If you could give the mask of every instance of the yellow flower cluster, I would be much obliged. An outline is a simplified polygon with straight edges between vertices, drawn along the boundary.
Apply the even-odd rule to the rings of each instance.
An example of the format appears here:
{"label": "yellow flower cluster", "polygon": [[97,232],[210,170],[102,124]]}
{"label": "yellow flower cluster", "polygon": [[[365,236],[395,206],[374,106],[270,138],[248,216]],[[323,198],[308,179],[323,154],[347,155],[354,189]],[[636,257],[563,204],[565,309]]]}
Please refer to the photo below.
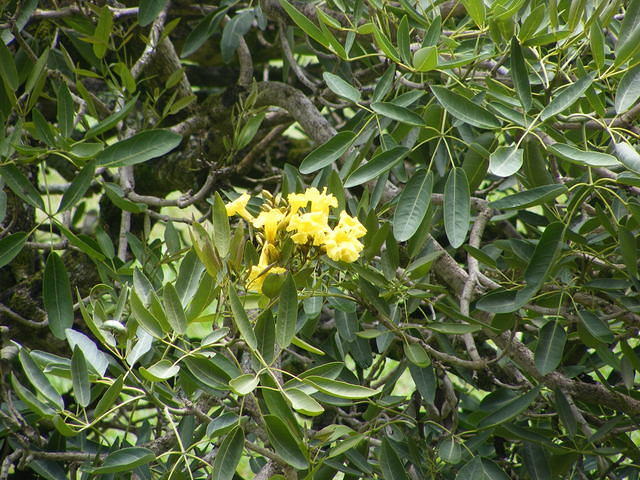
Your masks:
{"label": "yellow flower cluster", "polygon": [[336,197],[326,192],[326,187],[322,192],[313,187],[300,194],[295,193],[287,195],[287,201],[274,206],[274,202],[266,202],[261,212],[255,217],[250,214],[246,207],[251,197],[246,193],[226,205],[227,216],[239,215],[254,227],[261,231],[263,243],[258,265],[252,266],[247,282],[247,289],[261,292],[266,275],[273,273],[277,274],[284,273],[286,269],[277,265],[280,251],[278,247],[287,236],[298,246],[316,246],[334,261],[355,262],[363,249],[363,244],[358,240],[366,234],[366,228],[355,218],[342,211],[337,224],[333,229],[329,225],[330,209],[339,206]]}

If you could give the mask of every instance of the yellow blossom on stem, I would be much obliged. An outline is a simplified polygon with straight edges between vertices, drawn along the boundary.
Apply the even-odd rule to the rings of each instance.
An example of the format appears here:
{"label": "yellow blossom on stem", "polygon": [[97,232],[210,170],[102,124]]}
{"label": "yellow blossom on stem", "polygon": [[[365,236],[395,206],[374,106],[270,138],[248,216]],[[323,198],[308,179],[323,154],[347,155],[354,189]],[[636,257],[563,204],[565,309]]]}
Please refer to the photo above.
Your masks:
{"label": "yellow blossom on stem", "polygon": [[334,261],[343,261],[349,263],[355,262],[359,256],[364,247],[362,243],[353,234],[343,229],[337,228],[332,230],[326,235],[324,243],[327,255]]}
{"label": "yellow blossom on stem", "polygon": [[327,217],[321,212],[308,212],[310,213],[298,214],[292,216],[286,231],[293,231],[297,232],[291,237],[294,242],[298,244],[307,244],[311,238],[314,245],[318,246],[322,244],[325,236],[330,230],[327,221]]}
{"label": "yellow blossom on stem", "polygon": [[270,266],[278,259],[278,249],[272,244],[266,243],[263,247],[258,265],[252,266],[247,281],[247,290],[256,291],[262,293],[262,287],[266,277],[270,274],[280,274],[286,272],[286,269],[276,266]]}
{"label": "yellow blossom on stem", "polygon": [[246,193],[244,193],[230,203],[226,204],[226,208],[227,216],[240,215],[244,219],[249,222],[253,221],[253,216],[247,211],[246,206],[251,197]]}
{"label": "yellow blossom on stem", "polygon": [[270,210],[261,212],[252,222],[254,227],[262,229],[265,237],[265,241],[269,243],[274,243],[276,238],[277,232],[281,222],[285,217],[284,213],[279,209],[270,209]]}

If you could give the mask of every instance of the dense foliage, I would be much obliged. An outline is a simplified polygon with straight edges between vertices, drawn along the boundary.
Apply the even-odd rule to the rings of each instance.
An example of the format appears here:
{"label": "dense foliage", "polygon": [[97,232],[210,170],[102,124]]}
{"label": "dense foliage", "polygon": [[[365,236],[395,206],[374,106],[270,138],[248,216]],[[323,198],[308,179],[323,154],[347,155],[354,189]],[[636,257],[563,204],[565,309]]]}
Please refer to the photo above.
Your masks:
{"label": "dense foliage", "polygon": [[226,1],[196,4],[181,0],[145,0],[135,3],[10,0],[0,5],[0,312],[2,335],[0,391],[0,480],[15,474],[49,479],[114,478],[227,479],[381,479],[639,478],[640,474],[640,372],[638,238],[640,227],[640,126],[640,0],[424,0]]}

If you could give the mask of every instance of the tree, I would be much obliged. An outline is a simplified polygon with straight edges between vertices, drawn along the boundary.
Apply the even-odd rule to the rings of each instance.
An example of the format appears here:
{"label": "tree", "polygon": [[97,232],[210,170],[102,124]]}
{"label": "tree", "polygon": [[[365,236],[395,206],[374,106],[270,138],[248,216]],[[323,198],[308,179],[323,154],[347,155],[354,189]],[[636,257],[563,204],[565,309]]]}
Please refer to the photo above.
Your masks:
{"label": "tree", "polygon": [[16,472],[44,478],[130,478],[303,478],[462,479],[638,478],[640,317],[637,234],[640,228],[640,127],[640,1],[372,1],[330,0],[319,3],[278,0],[210,2],[67,2],[8,1],[1,7],[0,80],[0,266],[2,479]]}

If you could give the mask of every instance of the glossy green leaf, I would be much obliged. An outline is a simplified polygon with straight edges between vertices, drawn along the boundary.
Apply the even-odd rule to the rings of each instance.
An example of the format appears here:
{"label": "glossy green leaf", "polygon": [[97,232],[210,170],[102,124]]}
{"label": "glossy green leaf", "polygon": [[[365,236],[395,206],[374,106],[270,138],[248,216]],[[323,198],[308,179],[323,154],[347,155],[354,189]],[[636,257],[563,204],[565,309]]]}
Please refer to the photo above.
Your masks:
{"label": "glossy green leaf", "polygon": [[498,148],[490,155],[489,162],[489,173],[501,177],[508,177],[518,172],[522,166],[523,162],[523,149],[519,148],[514,144],[507,146],[502,146]]}
{"label": "glossy green leaf", "polygon": [[452,437],[449,437],[444,439],[439,443],[438,448],[438,455],[441,459],[447,463],[452,464],[457,464],[461,461],[462,457],[462,449],[459,443]]}
{"label": "glossy green leaf", "polygon": [[567,338],[566,332],[559,321],[551,320],[544,325],[540,331],[538,342],[535,352],[535,364],[540,374],[545,375],[555,370],[561,362],[565,345]]}
{"label": "glossy green leaf", "polygon": [[546,279],[559,254],[562,247],[562,239],[565,226],[560,222],[555,222],[548,225],[542,235],[534,251],[534,253],[528,265],[524,275],[528,285],[537,287],[541,286]]}
{"label": "glossy green leaf", "polygon": [[417,126],[423,126],[425,123],[422,117],[409,109],[389,102],[375,102],[370,105],[371,109],[378,114],[396,121],[407,124]]}
{"label": "glossy green leaf", "polygon": [[301,390],[296,388],[289,388],[284,391],[285,396],[291,404],[292,408],[298,412],[310,416],[316,416],[321,414],[324,412],[324,408],[314,399],[312,397]]}
{"label": "glossy green leaf", "polygon": [[385,437],[382,441],[382,443],[379,449],[379,462],[384,480],[410,480],[402,461],[398,454],[391,445],[389,440]]}
{"label": "glossy green leaf", "polygon": [[611,344],[614,340],[614,336],[607,323],[591,311],[581,310],[577,312],[583,324],[589,333],[597,340],[606,344]]}
{"label": "glossy green leaf", "polygon": [[216,454],[212,465],[211,480],[232,480],[235,474],[236,469],[240,461],[244,447],[245,436],[242,428],[237,427],[225,436]]}
{"label": "glossy green leaf", "polygon": [[85,360],[90,368],[96,373],[101,376],[104,376],[109,364],[109,357],[99,349],[94,341],[86,335],[78,331],[71,329],[66,329],[65,335],[70,348],[73,351],[77,346],[82,352]]}
{"label": "glossy green leaf", "polygon": [[356,136],[354,132],[348,131],[344,131],[338,133],[328,141],[314,150],[304,158],[300,166],[300,172],[304,174],[310,174],[332,163],[339,158],[348,150]]}
{"label": "glossy green leaf", "polygon": [[577,420],[566,396],[561,390],[557,389],[554,392],[555,405],[557,409],[559,418],[569,434],[570,437],[574,437],[577,432]]}
{"label": "glossy green leaf", "polygon": [[479,325],[475,324],[474,325],[459,323],[433,322],[424,326],[428,329],[439,333],[450,335],[459,335],[467,333],[473,333],[481,330],[483,328]]}
{"label": "glossy green leaf", "polygon": [[169,332],[165,332],[160,323],[154,316],[145,306],[135,290],[131,291],[130,304],[133,316],[141,327],[156,338],[162,338]]}
{"label": "glossy green leaf", "polygon": [[56,252],[51,252],[47,259],[43,277],[43,301],[48,317],[48,324],[51,331],[58,338],[65,339],[65,330],[73,325],[74,316],[73,311],[73,304],[69,277],[62,261]]}
{"label": "glossy green leaf", "polygon": [[64,409],[64,403],[62,398],[58,392],[53,387],[42,371],[42,369],[36,364],[31,355],[26,349],[20,348],[18,355],[19,360],[27,378],[36,390],[38,392],[52,404],[58,410]]}
{"label": "glossy green leaf", "polygon": [[329,89],[337,95],[353,102],[356,103],[360,102],[361,96],[359,90],[337,75],[328,72],[324,72],[323,77]]}
{"label": "glossy green leaf", "polygon": [[229,381],[229,385],[232,390],[237,394],[241,396],[247,395],[255,390],[259,383],[258,377],[252,374],[243,374]]}
{"label": "glossy green leaf", "polygon": [[324,393],[335,396],[336,397],[348,399],[359,399],[371,397],[379,393],[379,391],[369,388],[319,376],[314,375],[303,378],[304,383],[309,385]]}
{"label": "glossy green leaf", "polygon": [[185,40],[179,57],[184,58],[189,56],[200,48],[217,30],[229,7],[227,6],[212,12],[206,16],[190,31]]}
{"label": "glossy green leaf", "polygon": [[177,375],[180,370],[180,366],[167,359],[163,359],[148,367],[140,367],[140,374],[146,379],[152,382],[160,382],[171,378]]}
{"label": "glossy green leaf", "polygon": [[68,138],[70,137],[73,131],[74,115],[74,105],[68,88],[65,83],[61,83],[57,91],[57,117],[58,127],[63,137]]}
{"label": "glossy green leaf", "polygon": [[290,272],[286,277],[281,289],[278,305],[278,310],[276,324],[276,340],[281,349],[288,347],[296,333],[296,325],[298,314],[298,301],[296,285]]}
{"label": "glossy green leaf", "polygon": [[618,226],[618,239],[624,265],[625,265],[628,273],[634,278],[638,278],[638,249],[636,236],[627,228],[623,226]]}
{"label": "glossy green leaf", "polygon": [[431,364],[431,360],[426,350],[418,343],[404,343],[403,345],[406,358],[412,363],[417,366],[422,367],[426,367]]}
{"label": "glossy green leaf", "polygon": [[542,111],[539,118],[542,122],[562,112],[574,104],[579,99],[583,96],[586,91],[591,85],[593,79],[593,75],[588,75],[581,78],[577,81],[563,90],[553,98]]}
{"label": "glossy green leaf", "polygon": [[1,239],[0,240],[0,268],[8,264],[20,253],[26,242],[28,237],[26,233],[22,232],[18,232],[7,236]]}
{"label": "glossy green leaf", "polygon": [[126,103],[121,109],[117,109],[110,115],[89,129],[84,136],[85,141],[95,137],[112,129],[128,115],[136,104],[139,94],[136,94],[133,98]]}
{"label": "glossy green leaf", "polygon": [[462,168],[456,167],[450,171],[445,185],[444,194],[444,203],[443,208],[444,212],[445,232],[450,243],[453,248],[459,248],[464,242],[469,228],[470,216],[470,196],[468,183],[466,174]]}
{"label": "glossy green leaf", "polygon": [[477,456],[463,466],[458,472],[456,476],[456,480],[509,480],[509,478],[497,464],[490,460]]}
{"label": "glossy green leaf", "polygon": [[166,317],[173,331],[179,334],[183,334],[186,332],[187,324],[185,313],[178,295],[175,288],[172,283],[167,283],[163,289],[163,305],[165,309]]}
{"label": "glossy green leaf", "polygon": [[597,68],[599,70],[603,69],[605,58],[605,48],[604,50],[605,40],[602,26],[597,18],[591,25],[589,32],[590,47],[593,58]]}
{"label": "glossy green leaf", "polygon": [[345,188],[350,188],[361,184],[378,177],[392,168],[400,162],[409,152],[408,148],[402,146],[398,146],[389,150],[382,152],[375,156],[368,162],[357,169],[348,177],[344,184]]}
{"label": "glossy green leaf", "polygon": [[466,98],[444,87],[438,86],[430,86],[431,89],[438,101],[451,115],[460,120],[471,125],[481,128],[490,129],[495,129],[500,127],[500,121],[491,113],[487,110],[472,102]]}
{"label": "glossy green leaf", "polygon": [[148,206],[147,204],[140,202],[134,202],[126,198],[122,187],[116,183],[108,182],[104,182],[103,185],[105,194],[114,205],[122,210],[134,213],[141,213],[147,210]]}
{"label": "glossy green leaf", "polygon": [[71,362],[72,382],[74,395],[79,405],[86,408],[91,403],[91,394],[87,363],[81,349],[77,345],[73,351]]}
{"label": "glossy green leaf", "polygon": [[15,394],[28,408],[42,418],[52,418],[55,414],[55,410],[45,403],[41,401],[29,390],[20,383],[12,372],[10,376],[11,385]]}
{"label": "glossy green leaf", "polygon": [[71,183],[68,189],[64,192],[58,210],[60,212],[72,207],[79,201],[82,199],[89,188],[94,178],[95,168],[95,161],[89,161],[81,170]]}
{"label": "glossy green leaf", "polygon": [[257,350],[257,341],[256,337],[245,310],[237,294],[234,286],[230,284],[228,291],[229,300],[232,312],[232,318],[243,339],[252,350]]}
{"label": "glossy green leaf", "polygon": [[237,149],[240,150],[247,146],[253,139],[257,133],[265,117],[266,112],[262,112],[252,116],[243,126],[238,135],[237,142]]}
{"label": "glossy green leaf", "polygon": [[139,466],[148,464],[156,459],[155,454],[149,449],[141,447],[127,447],[109,454],[105,459],[101,466],[92,470],[92,474],[102,474],[122,472],[129,472]]}
{"label": "glossy green leaf", "polygon": [[636,104],[640,96],[640,66],[636,66],[625,73],[618,85],[615,95],[615,105],[616,113],[620,115]]}
{"label": "glossy green leaf", "polygon": [[537,205],[543,204],[556,198],[561,195],[565,194],[568,190],[566,186],[561,184],[552,184],[537,187],[510,195],[490,203],[491,208],[505,210],[518,209],[522,209]]}
{"label": "glossy green leaf", "polygon": [[303,444],[301,439],[296,437],[285,423],[279,416],[273,415],[264,415],[264,419],[269,440],[277,453],[291,466],[299,470],[307,469],[309,466],[306,449]]}
{"label": "glossy green leaf", "polygon": [[532,480],[545,480],[553,478],[550,465],[549,460],[543,447],[537,444],[529,442],[524,442],[523,453],[524,465]]}
{"label": "glossy green leaf", "polygon": [[430,404],[434,402],[436,392],[437,382],[433,366],[423,367],[419,367],[413,364],[409,364],[409,368],[410,374],[416,386],[417,390],[426,403]]}
{"label": "glossy green leaf", "polygon": [[416,232],[421,224],[428,209],[431,197],[433,182],[433,173],[422,170],[411,178],[404,188],[399,197],[393,219],[393,232],[395,239],[402,242],[410,239]]}
{"label": "glossy green leaf", "polygon": [[4,180],[6,184],[11,190],[14,193],[24,201],[34,207],[44,211],[45,209],[43,200],[40,194],[33,185],[19,169],[14,165],[5,165],[0,167],[0,175]]}
{"label": "glossy green leaf", "polygon": [[96,156],[97,164],[101,166],[110,167],[115,167],[139,164],[168,153],[180,144],[182,136],[168,130],[155,129],[141,132],[127,139],[123,140],[108,147]]}
{"label": "glossy green leaf", "polygon": [[464,5],[466,11],[473,20],[475,24],[479,27],[483,27],[486,19],[486,10],[485,5],[483,0],[462,0],[462,4]]}
{"label": "glossy green leaf", "polygon": [[515,398],[504,404],[497,410],[489,413],[490,414],[483,418],[479,424],[479,428],[486,428],[493,427],[508,421],[518,416],[527,409],[540,393],[540,387],[537,387]]}
{"label": "glossy green leaf", "polygon": [[220,47],[223,61],[228,64],[232,59],[240,43],[240,41],[250,29],[255,16],[253,10],[247,10],[236,14],[224,27],[222,37],[220,41]]}
{"label": "glossy green leaf", "polygon": [[138,11],[138,24],[142,26],[146,26],[152,23],[164,8],[168,0],[140,0]]}
{"label": "glossy green leaf", "polygon": [[615,143],[613,146],[613,153],[622,164],[627,168],[632,171],[636,173],[640,173],[640,155],[636,149],[628,143],[624,142],[622,143]]}
{"label": "glossy green leaf", "polygon": [[317,42],[326,47],[329,48],[329,43],[324,34],[315,24],[299,11],[290,3],[286,0],[279,0],[280,4],[298,27],[302,29],[306,34]]}
{"label": "glossy green leaf", "polygon": [[569,145],[561,143],[556,143],[547,147],[552,153],[572,163],[584,166],[599,167],[610,167],[619,166],[620,162],[612,155],[599,152],[581,150]]}
{"label": "glossy green leaf", "polygon": [[218,192],[215,192],[213,202],[212,212],[213,228],[213,236],[214,244],[219,254],[223,258],[227,256],[230,248],[231,238],[231,234],[230,227],[225,205]]}
{"label": "glossy green leaf", "polygon": [[116,406],[116,402],[122,390],[124,383],[123,376],[121,375],[114,381],[100,398],[94,410],[94,417],[99,418],[111,409]]}
{"label": "glossy green leaf", "polygon": [[92,41],[93,53],[99,59],[104,58],[110,46],[110,39],[113,29],[113,15],[110,9],[105,4],[99,11],[98,22],[93,35]]}
{"label": "glossy green leaf", "polygon": [[615,49],[615,57],[614,66],[618,66],[624,63],[635,54],[640,46],[640,1],[636,0],[631,0],[628,3],[620,29]]}
{"label": "glossy green leaf", "polygon": [[414,53],[413,58],[413,65],[416,70],[420,72],[424,72],[432,70],[437,68],[438,64],[438,50],[436,46],[426,46],[419,49]]}
{"label": "glossy green leaf", "polygon": [[19,86],[19,78],[18,73],[14,59],[14,55],[6,46],[4,42],[0,42],[0,77],[11,90],[16,91]]}
{"label": "glossy green leaf", "polygon": [[531,90],[528,73],[522,50],[517,38],[514,36],[511,42],[511,73],[518,98],[525,111],[530,110],[532,103]]}

